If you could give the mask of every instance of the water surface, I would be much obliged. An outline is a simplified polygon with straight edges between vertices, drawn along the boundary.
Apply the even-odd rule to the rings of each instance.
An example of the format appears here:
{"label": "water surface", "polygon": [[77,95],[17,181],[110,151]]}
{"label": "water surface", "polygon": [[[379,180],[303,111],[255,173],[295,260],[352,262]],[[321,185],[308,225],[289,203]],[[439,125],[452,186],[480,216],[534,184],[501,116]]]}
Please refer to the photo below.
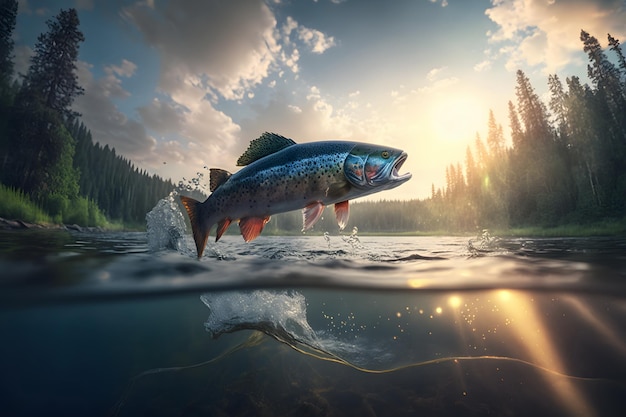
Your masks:
{"label": "water surface", "polygon": [[619,415],[626,407],[626,238],[542,239],[469,239],[461,237],[369,237],[331,231],[325,236],[261,237],[247,245],[239,236],[225,236],[218,244],[211,244],[199,261],[173,201],[166,199],[148,216],[149,233],[88,233],[38,230],[0,232],[0,369],[0,414],[14,416],[47,415],[80,416],[114,415],[197,416],[291,415],[295,416],[510,415],[563,415],[602,416]]}

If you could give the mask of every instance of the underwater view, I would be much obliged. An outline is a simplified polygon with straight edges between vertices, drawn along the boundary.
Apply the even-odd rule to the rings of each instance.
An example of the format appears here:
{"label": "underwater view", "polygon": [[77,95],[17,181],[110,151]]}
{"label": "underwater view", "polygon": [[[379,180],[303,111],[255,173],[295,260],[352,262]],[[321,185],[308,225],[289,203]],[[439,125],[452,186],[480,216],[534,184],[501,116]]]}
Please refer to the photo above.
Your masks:
{"label": "underwater view", "polygon": [[162,200],[147,216],[148,233],[41,230],[2,231],[0,242],[0,333],[0,414],[8,416],[355,416],[433,415],[437,416],[530,415],[612,416],[626,409],[626,238],[500,239],[486,232],[472,239],[465,237],[360,237],[357,230],[291,237],[262,236],[250,244],[231,234],[210,245],[199,261],[174,196]]}

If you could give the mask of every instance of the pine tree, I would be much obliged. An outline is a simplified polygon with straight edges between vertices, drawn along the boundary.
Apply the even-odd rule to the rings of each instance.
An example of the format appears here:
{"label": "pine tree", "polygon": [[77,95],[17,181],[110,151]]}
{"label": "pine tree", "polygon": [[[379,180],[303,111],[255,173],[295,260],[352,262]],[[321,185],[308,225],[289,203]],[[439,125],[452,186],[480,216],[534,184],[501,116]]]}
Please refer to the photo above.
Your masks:
{"label": "pine tree", "polygon": [[623,155],[626,151],[626,149],[623,149],[626,144],[626,97],[623,91],[618,69],[608,59],[604,53],[597,39],[586,32],[582,29],[580,38],[584,45],[584,51],[589,55],[588,75],[592,81],[599,99],[598,103],[606,107],[606,113],[607,133],[619,152]]}
{"label": "pine tree", "polygon": [[38,37],[29,69],[24,81],[24,87],[32,92],[31,94],[39,96],[46,106],[57,111],[68,121],[79,115],[70,109],[75,97],[84,93],[83,89],[78,83],[76,71],[76,64],[80,43],[84,41],[84,36],[78,28],[79,20],[76,10],[72,8],[68,10],[61,10],[54,20],[47,20],[49,30]]}
{"label": "pine tree", "polygon": [[516,94],[518,102],[517,108],[524,128],[524,142],[530,146],[534,146],[538,143],[547,142],[551,137],[551,130],[547,110],[544,104],[534,90],[527,76],[521,70],[517,70],[517,77]]}
{"label": "pine tree", "polygon": [[15,0],[0,0],[0,88],[4,88],[8,86],[13,73],[13,54],[14,42],[12,38],[12,35],[15,28],[18,6],[18,2]]}
{"label": "pine tree", "polygon": [[508,101],[509,120],[512,140],[514,149],[518,150],[522,146],[523,140],[523,133],[519,119],[519,117],[515,107],[512,101]]}
{"label": "pine tree", "polygon": [[558,76],[556,74],[548,76],[548,84],[551,95],[549,103],[550,110],[552,111],[554,123],[556,125],[557,135],[560,139],[566,140],[565,138],[567,130],[567,121],[566,94],[564,93],[563,86]]}
{"label": "pine tree", "polygon": [[487,143],[489,147],[490,155],[491,158],[498,158],[502,157],[504,150],[504,141],[505,143],[504,135],[502,130],[502,126],[497,124],[495,118],[493,110],[489,110]]}
{"label": "pine tree", "polygon": [[65,128],[75,114],[70,108],[75,96],[82,92],[74,72],[78,51],[78,43],[83,40],[83,34],[78,29],[78,17],[74,8],[67,11],[61,11],[55,20],[48,20],[49,31],[39,36],[27,75],[15,100],[8,125],[12,159],[8,165],[8,183],[44,201],[52,194],[58,194],[64,198],[77,198],[77,188],[78,172],[73,168],[74,141]]}
{"label": "pine tree", "polygon": [[619,67],[622,73],[623,85],[623,89],[624,87],[623,93],[626,94],[626,58],[623,53],[621,49],[620,41],[608,34],[608,40],[610,48],[618,57]]}

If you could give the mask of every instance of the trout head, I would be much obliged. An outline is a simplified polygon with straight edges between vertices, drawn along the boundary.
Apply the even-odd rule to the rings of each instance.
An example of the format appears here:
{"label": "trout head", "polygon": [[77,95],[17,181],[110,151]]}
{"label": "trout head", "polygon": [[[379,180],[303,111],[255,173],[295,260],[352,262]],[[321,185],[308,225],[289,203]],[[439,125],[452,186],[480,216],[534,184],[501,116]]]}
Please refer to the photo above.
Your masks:
{"label": "trout head", "polygon": [[375,189],[379,191],[395,188],[412,178],[410,173],[400,175],[399,170],[408,157],[405,151],[384,146],[365,144],[357,144],[352,149],[344,161],[344,174],[348,181],[354,186],[361,189]]}

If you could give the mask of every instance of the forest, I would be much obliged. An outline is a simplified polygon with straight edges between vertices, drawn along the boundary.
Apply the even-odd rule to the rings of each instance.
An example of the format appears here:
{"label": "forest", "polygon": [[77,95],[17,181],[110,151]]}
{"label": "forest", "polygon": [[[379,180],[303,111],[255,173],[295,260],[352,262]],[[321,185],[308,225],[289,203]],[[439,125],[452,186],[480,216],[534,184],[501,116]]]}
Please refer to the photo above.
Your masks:
{"label": "forest", "polygon": [[[626,209],[626,60],[619,41],[608,34],[608,50],[603,50],[597,38],[582,30],[580,36],[582,49],[588,56],[588,85],[573,75],[562,80],[556,73],[548,77],[549,101],[545,104],[535,91],[528,78],[521,70],[516,73],[515,101],[508,101],[510,141],[491,111],[487,118],[487,136],[483,139],[477,133],[473,146],[467,147],[465,159],[445,167],[446,184],[441,187],[432,186],[431,197],[422,200],[355,202],[351,204],[351,220],[348,230],[355,226],[368,233],[422,233],[479,232],[483,229],[505,230],[513,228],[595,224],[604,221],[624,225]],[[159,200],[174,190],[191,193],[204,190],[202,174],[190,183],[177,185],[138,168],[111,148],[94,142],[89,131],[72,108],[73,99],[84,93],[75,73],[79,47],[84,40],[76,9],[61,10],[56,17],[48,21],[48,31],[39,35],[27,74],[15,74],[12,34],[16,24],[17,0],[0,0],[0,217],[18,217],[28,204],[47,214],[50,221],[93,226],[114,222],[141,227],[145,225],[145,216]],[[265,229],[270,233],[298,232],[301,227],[301,213],[294,212],[275,216]],[[337,230],[329,210],[315,228],[316,232]],[[10,202],[17,202],[18,212],[10,209]]]}
{"label": "forest", "polygon": [[516,103],[508,102],[512,146],[506,146],[502,128],[490,112],[486,141],[476,135],[474,148],[468,146],[464,163],[451,164],[446,169],[446,184],[444,188],[433,188],[431,198],[424,202],[434,213],[439,213],[435,220],[443,230],[474,230],[482,228],[537,227],[551,227],[566,224],[588,224],[611,220],[624,223],[626,211],[626,60],[619,41],[608,34],[611,61],[596,38],[583,30],[580,34],[583,50],[588,56],[588,75],[591,85],[583,84],[577,76],[566,77],[564,84],[556,73],[549,76],[547,82],[550,95],[547,105],[539,98],[524,72],[518,70],[516,74]]}
{"label": "forest", "polygon": [[[71,109],[74,99],[83,93],[83,89],[78,83],[75,71],[79,48],[85,38],[79,29],[79,18],[75,9],[63,10],[53,19],[48,21],[48,31],[39,35],[27,74],[14,75],[12,33],[15,27],[18,4],[17,0],[0,0],[0,182],[3,186],[3,200],[0,204],[0,216],[20,216],[8,207],[13,200],[27,200],[49,215],[43,218],[56,223],[73,223],[85,226],[104,226],[112,222],[134,227],[144,227],[146,213],[162,198],[174,189],[173,184],[136,167],[128,160],[116,154],[114,149],[93,142],[90,131],[80,122],[80,115]],[[16,209],[24,211],[24,204]]]}
{"label": "forest", "polygon": [[[564,84],[557,74],[548,76],[550,98],[547,106],[536,93],[527,76],[521,70],[516,73],[516,102],[508,101],[511,136],[509,145],[491,110],[487,118],[487,138],[476,135],[474,146],[467,146],[465,161],[451,164],[445,168],[446,182],[445,187],[432,187],[431,196],[425,200],[361,202],[351,203],[351,215],[347,233],[355,226],[365,233],[480,233],[485,229],[504,231],[515,229],[555,229],[557,233],[580,233],[581,229],[601,234],[626,232],[626,61],[619,41],[608,34],[608,41],[613,61],[607,55],[596,38],[583,30],[580,34],[583,50],[589,57],[588,76],[593,85],[583,84],[577,76],[567,77]],[[265,231],[278,233],[299,230],[302,221],[300,213],[295,212],[274,216]],[[337,231],[333,213],[328,210],[313,232]]]}

